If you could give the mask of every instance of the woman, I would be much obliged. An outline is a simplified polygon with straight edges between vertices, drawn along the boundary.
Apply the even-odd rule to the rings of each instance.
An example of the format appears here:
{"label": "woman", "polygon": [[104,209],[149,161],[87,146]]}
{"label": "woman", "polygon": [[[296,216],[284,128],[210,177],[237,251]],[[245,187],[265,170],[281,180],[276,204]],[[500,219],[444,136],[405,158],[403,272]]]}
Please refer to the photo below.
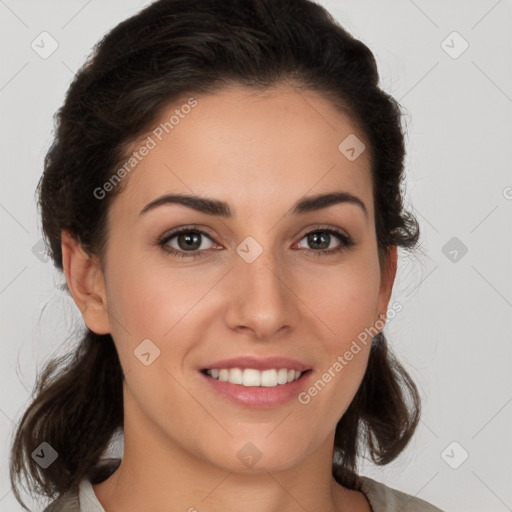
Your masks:
{"label": "woman", "polygon": [[[159,0],[111,30],[76,76],[58,116],[58,127],[38,190],[44,233],[56,266],[64,272],[68,289],[83,317],[87,329],[71,360],[59,368],[49,363],[38,383],[37,395],[20,422],[12,448],[11,477],[17,500],[16,479],[23,475],[53,502],[46,511],[234,510],[337,511],[440,510],[430,504],[357,474],[357,460],[366,451],[377,464],[386,464],[401,454],[419,422],[420,402],[415,384],[388,350],[383,330],[387,316],[402,307],[389,303],[396,271],[398,246],[411,250],[419,240],[418,222],[404,209],[400,186],[403,178],[404,143],[398,104],[378,87],[378,71],[371,51],[341,28],[323,8],[307,0]],[[122,460],[104,458],[112,438],[120,427],[125,437]]]}

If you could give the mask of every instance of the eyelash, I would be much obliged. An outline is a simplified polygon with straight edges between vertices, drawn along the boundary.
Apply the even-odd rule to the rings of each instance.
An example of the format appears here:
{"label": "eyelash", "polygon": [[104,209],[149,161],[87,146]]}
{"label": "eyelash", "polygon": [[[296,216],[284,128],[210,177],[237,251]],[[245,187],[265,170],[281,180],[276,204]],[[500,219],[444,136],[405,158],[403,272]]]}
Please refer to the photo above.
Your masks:
{"label": "eyelash", "polygon": [[[189,253],[170,248],[166,245],[170,240],[178,235],[185,233],[189,234],[191,233],[203,235],[214,241],[208,233],[195,227],[184,227],[165,235],[158,240],[157,244],[161,247],[163,251],[178,258],[190,258],[201,257],[206,255],[207,250],[198,250]],[[305,249],[309,252],[316,256],[329,255],[340,253],[355,245],[351,237],[337,230],[330,227],[321,227],[306,233],[300,240],[313,233],[325,233],[336,236],[341,242],[340,246],[336,248],[319,250]]]}

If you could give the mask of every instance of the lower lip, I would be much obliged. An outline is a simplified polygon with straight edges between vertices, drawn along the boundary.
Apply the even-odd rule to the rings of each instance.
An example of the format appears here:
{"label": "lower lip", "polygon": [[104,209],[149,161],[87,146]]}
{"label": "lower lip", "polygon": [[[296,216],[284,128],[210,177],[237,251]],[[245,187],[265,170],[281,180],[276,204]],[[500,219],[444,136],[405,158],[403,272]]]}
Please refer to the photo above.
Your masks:
{"label": "lower lip", "polygon": [[300,378],[292,382],[285,384],[279,384],[273,387],[253,386],[245,386],[231,383],[225,381],[221,381],[199,372],[202,377],[211,387],[215,392],[222,396],[239,405],[255,408],[266,408],[278,406],[297,398],[298,394],[306,385],[306,381],[310,379],[311,369],[302,374]]}

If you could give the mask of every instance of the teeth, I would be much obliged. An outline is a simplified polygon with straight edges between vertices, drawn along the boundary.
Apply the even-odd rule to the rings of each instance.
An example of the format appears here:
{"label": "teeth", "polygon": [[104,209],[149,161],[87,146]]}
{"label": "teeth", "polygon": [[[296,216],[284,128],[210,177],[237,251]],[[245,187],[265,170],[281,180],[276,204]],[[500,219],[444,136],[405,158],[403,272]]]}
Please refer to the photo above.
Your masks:
{"label": "teeth", "polygon": [[301,371],[283,368],[279,369],[272,369],[261,371],[249,368],[244,369],[238,368],[233,368],[229,369],[210,369],[205,372],[211,377],[221,381],[245,386],[258,387],[273,387],[295,381],[302,375]]}
{"label": "teeth", "polygon": [[281,368],[277,373],[277,383],[280,384],[286,384],[288,381],[288,370],[285,368]]}
{"label": "teeth", "polygon": [[229,370],[229,376],[228,381],[234,384],[243,384],[243,371],[239,368],[233,368]]}
{"label": "teeth", "polygon": [[262,373],[257,370],[253,369],[245,369],[243,372],[243,385],[246,386],[260,386],[261,380],[261,374]]}
{"label": "teeth", "polygon": [[269,369],[271,370],[266,370],[261,372],[261,386],[268,387],[273,387],[277,386],[278,382],[277,381],[277,371],[273,369]]}

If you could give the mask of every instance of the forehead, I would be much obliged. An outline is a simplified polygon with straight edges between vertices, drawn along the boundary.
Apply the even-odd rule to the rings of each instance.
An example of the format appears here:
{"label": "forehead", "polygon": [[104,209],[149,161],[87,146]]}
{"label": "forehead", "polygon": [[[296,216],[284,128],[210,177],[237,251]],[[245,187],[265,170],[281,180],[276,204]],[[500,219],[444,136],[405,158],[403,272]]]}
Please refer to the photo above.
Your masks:
{"label": "forehead", "polygon": [[[125,189],[114,202],[114,207],[128,214],[135,209],[139,212],[146,204],[162,194],[176,192],[217,198],[230,204],[235,216],[244,209],[249,214],[263,215],[262,208],[267,212],[280,212],[304,195],[342,190],[362,198],[372,216],[372,188],[369,151],[362,149],[366,143],[365,137],[348,115],[336,109],[330,101],[313,92],[282,85],[263,92],[240,86],[227,87],[213,94],[188,97],[162,109],[150,129],[130,149],[139,153],[139,161],[126,179]],[[363,151],[354,159],[346,150],[348,146],[354,146],[356,152]],[[142,145],[151,148],[140,157]]]}

